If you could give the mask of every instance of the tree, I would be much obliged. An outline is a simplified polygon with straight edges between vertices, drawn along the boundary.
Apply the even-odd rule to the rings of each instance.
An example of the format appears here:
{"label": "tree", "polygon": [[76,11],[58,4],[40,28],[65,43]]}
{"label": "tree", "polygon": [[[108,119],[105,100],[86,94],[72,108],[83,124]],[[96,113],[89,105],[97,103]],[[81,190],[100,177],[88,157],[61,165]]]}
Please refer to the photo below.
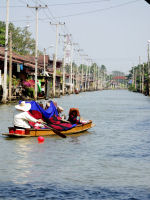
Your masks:
{"label": "tree", "polygon": [[5,44],[5,23],[0,21],[0,46],[4,46]]}
{"label": "tree", "polygon": [[[14,51],[17,53],[19,53],[21,55],[26,55],[28,54],[33,55],[35,51],[35,40],[31,38],[31,34],[27,29],[27,27],[23,28],[17,27],[15,27],[13,23],[10,23],[9,26],[9,32],[12,32],[12,36],[13,50]],[[0,45],[4,46],[5,42],[5,22],[0,21]]]}
{"label": "tree", "polygon": [[107,71],[106,66],[105,65],[101,65],[101,70],[100,68],[101,71],[106,73]]}

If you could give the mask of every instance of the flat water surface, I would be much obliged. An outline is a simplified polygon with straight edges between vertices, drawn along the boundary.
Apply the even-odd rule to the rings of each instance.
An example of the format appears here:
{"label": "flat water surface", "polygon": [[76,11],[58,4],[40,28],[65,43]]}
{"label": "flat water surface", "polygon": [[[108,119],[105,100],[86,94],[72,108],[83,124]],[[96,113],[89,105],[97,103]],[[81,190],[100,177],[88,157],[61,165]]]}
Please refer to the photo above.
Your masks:
{"label": "flat water surface", "polygon": [[[125,200],[146,200],[150,199],[150,98],[137,93],[133,93],[125,90],[119,90],[109,91],[104,91],[90,92],[67,96],[56,99],[57,103],[64,108],[66,115],[71,107],[75,107],[79,108],[81,114],[84,119],[92,119],[96,126],[85,133],[75,136],[69,136],[65,139],[58,137],[45,137],[45,142],[39,144],[36,138],[8,139],[0,135],[0,200],[6,200],[4,199],[15,200],[34,199],[38,200],[55,199],[63,200],[70,199],[86,199]],[[12,126],[12,121],[15,109],[13,104],[7,105],[0,105],[0,133],[8,132],[8,126]]]}

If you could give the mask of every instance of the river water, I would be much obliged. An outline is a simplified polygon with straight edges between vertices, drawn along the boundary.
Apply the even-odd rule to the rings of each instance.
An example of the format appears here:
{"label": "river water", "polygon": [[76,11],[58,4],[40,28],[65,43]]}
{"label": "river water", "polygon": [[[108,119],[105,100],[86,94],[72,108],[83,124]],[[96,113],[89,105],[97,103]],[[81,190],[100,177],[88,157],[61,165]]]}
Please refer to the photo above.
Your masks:
{"label": "river water", "polygon": [[[84,134],[76,136],[69,136],[65,139],[57,137],[45,137],[45,142],[39,144],[36,138],[8,139],[0,135],[0,200],[15,200],[34,199],[38,200],[55,199],[64,200],[69,199],[73,200],[84,199],[89,199],[93,200],[97,199],[114,200],[146,200],[150,199],[150,98],[137,93],[133,93],[125,90],[118,90],[110,91],[102,91],[90,92],[67,96],[56,99],[57,103],[64,108],[66,115],[70,107],[78,107],[83,118],[93,120],[96,126]],[[0,105],[0,133],[7,132],[7,127],[12,125],[12,120],[14,112],[14,104],[8,105]]]}

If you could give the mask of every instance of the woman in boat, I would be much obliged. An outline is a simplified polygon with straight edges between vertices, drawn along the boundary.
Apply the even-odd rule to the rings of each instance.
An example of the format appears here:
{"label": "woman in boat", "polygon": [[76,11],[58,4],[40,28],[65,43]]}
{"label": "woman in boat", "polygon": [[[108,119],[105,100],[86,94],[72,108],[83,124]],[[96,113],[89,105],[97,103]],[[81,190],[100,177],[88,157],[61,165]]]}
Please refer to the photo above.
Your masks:
{"label": "woman in boat", "polygon": [[[64,110],[62,107],[57,105],[57,102],[53,101],[52,100],[53,103],[57,110],[59,119],[61,118],[63,120],[67,119],[65,118],[67,117],[63,114],[62,116],[62,113]],[[51,101],[47,102],[46,105],[45,110],[46,110],[50,107],[50,103]]]}
{"label": "woman in boat", "polygon": [[61,119],[62,120],[66,120],[66,115],[61,113],[65,110],[60,106],[57,106],[58,115]]}
{"label": "woman in boat", "polygon": [[39,126],[42,127],[44,126],[40,123],[43,123],[43,120],[41,119],[35,119],[31,114],[29,111],[31,107],[31,104],[29,103],[25,103],[25,101],[22,101],[20,104],[15,106],[15,108],[16,108],[18,112],[14,117],[14,127],[20,129],[32,128],[31,127],[29,124],[29,122],[33,122],[37,124],[38,128]]}
{"label": "woman in boat", "polygon": [[46,103],[45,110],[47,110],[50,106],[50,102],[52,101],[56,108],[57,108],[57,102],[51,100],[49,101]]}
{"label": "woman in boat", "polygon": [[69,116],[68,121],[72,123],[70,124],[81,124],[80,119],[77,118],[80,117],[79,110],[76,108],[71,108],[69,112]]}

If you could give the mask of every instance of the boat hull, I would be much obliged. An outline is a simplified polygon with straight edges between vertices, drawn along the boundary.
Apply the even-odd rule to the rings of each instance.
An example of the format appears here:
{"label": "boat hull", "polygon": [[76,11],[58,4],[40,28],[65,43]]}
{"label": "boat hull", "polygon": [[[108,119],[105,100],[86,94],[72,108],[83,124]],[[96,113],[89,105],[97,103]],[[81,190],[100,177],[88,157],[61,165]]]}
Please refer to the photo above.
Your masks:
{"label": "boat hull", "polygon": [[[25,134],[22,134],[8,133],[1,134],[9,137],[31,137],[46,136],[56,136],[55,132],[52,131],[54,130],[48,129],[34,129],[30,128],[32,129],[27,129],[25,130]],[[68,135],[80,133],[85,131],[93,127],[94,126],[91,120],[83,124],[78,125],[75,127],[69,130],[65,131],[61,131],[64,135]]]}

